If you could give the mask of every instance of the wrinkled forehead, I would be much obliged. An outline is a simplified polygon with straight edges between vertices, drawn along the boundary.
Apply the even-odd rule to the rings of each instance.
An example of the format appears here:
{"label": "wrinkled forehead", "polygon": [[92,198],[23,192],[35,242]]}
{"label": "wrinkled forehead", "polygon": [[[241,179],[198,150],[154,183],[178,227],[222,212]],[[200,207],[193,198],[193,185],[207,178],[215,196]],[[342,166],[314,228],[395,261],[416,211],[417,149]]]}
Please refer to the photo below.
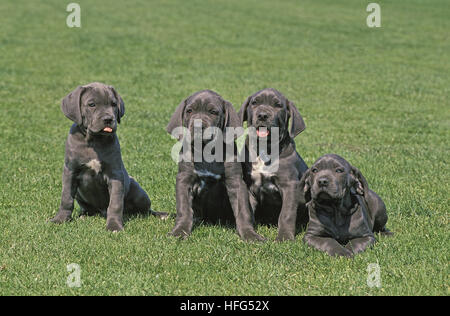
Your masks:
{"label": "wrinkled forehead", "polygon": [[192,96],[188,101],[187,105],[193,107],[202,107],[211,106],[215,107],[219,109],[223,109],[223,103],[221,97],[217,95],[210,92],[204,91],[205,92],[200,92]]}
{"label": "wrinkled forehead", "polygon": [[339,168],[343,168],[347,170],[349,169],[349,163],[344,159],[343,158],[336,155],[328,155],[320,158],[314,163],[313,167],[323,170]]}
{"label": "wrinkled forehead", "polygon": [[281,93],[274,89],[266,89],[259,91],[252,96],[250,100],[255,101],[259,103],[265,103],[270,104],[275,102],[279,102],[281,103],[285,101],[285,98]]}
{"label": "wrinkled forehead", "polygon": [[107,87],[103,86],[96,85],[86,86],[86,90],[83,95],[82,98],[83,101],[94,101],[98,103],[105,103],[105,104],[111,101],[116,102],[118,102],[117,101],[112,90]]}

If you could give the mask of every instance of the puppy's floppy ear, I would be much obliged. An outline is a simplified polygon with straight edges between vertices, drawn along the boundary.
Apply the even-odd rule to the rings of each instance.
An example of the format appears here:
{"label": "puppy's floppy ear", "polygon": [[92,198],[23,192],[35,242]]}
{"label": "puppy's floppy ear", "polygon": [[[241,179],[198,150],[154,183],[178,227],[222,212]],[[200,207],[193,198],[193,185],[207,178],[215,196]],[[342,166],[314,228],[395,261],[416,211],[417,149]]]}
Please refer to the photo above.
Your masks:
{"label": "puppy's floppy ear", "polygon": [[250,101],[252,97],[250,95],[243,104],[240,109],[238,115],[240,119],[241,125],[242,126],[245,121],[251,122],[251,117],[249,117],[247,112]]}
{"label": "puppy's floppy ear", "polygon": [[118,105],[119,115],[117,120],[119,124],[120,123],[120,119],[124,116],[125,112],[125,107],[124,102],[120,95],[118,93],[114,88],[113,86],[109,86],[112,91],[118,102],[117,107]]}
{"label": "puppy's floppy ear", "polygon": [[303,175],[300,181],[300,193],[299,193],[303,204],[305,204],[311,200],[311,194],[310,190],[311,186],[310,181],[311,183],[310,174],[310,169],[308,169]]}
{"label": "puppy's floppy ear", "polygon": [[[184,99],[178,106],[172,116],[166,128],[166,131],[170,134],[172,134],[172,132],[175,128],[184,126],[183,125],[183,116],[185,108],[187,104],[187,99]],[[178,137],[179,141],[183,136],[181,133]]]}
{"label": "puppy's floppy ear", "polygon": [[[224,132],[224,139],[227,143],[228,137],[226,136],[228,132],[228,128],[232,128],[233,130],[233,139],[235,140],[242,135],[238,128],[238,127],[242,127],[242,123],[239,117],[231,103],[225,100],[224,101],[224,107],[225,115],[223,128]],[[243,134],[243,129],[242,132]]]}
{"label": "puppy's floppy ear", "polygon": [[291,128],[289,133],[292,138],[294,138],[303,131],[306,127],[303,119],[300,113],[296,107],[294,103],[286,99],[290,116],[291,120]]}
{"label": "puppy's floppy ear", "polygon": [[350,174],[351,180],[351,191],[355,190],[357,194],[365,196],[368,196],[369,187],[367,181],[360,171],[355,167],[351,165],[351,170]]}
{"label": "puppy's floppy ear", "polygon": [[78,86],[75,90],[68,94],[62,101],[61,105],[61,109],[65,116],[74,122],[78,125],[82,125],[83,121],[81,111],[81,97],[87,87],[82,86]]}
{"label": "puppy's floppy ear", "polygon": [[224,128],[227,127],[234,127],[234,128],[242,126],[241,121],[239,117],[231,103],[225,100],[224,99],[225,119],[224,124]]}

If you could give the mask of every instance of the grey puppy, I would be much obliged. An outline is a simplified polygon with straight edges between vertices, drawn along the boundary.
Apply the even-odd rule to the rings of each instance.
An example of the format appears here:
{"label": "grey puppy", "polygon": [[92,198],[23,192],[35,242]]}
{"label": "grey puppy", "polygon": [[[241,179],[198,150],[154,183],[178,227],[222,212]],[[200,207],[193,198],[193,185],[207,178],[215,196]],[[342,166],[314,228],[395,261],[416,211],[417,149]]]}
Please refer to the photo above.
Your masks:
{"label": "grey puppy", "polygon": [[107,221],[106,228],[110,231],[121,231],[123,227],[123,213],[146,212],[165,218],[168,214],[151,211],[151,201],[146,193],[133,178],[128,175],[122,160],[119,142],[116,135],[117,125],[125,113],[125,108],[123,100],[114,88],[102,83],[94,82],[77,88],[63,99],[61,108],[66,117],[73,121],[66,144],[66,151],[62,182],[63,182],[62,196],[59,211],[50,222],[61,223],[70,220],[74,207],[75,199],[81,207],[81,214],[93,215],[97,213],[106,214]]}
{"label": "grey puppy", "polygon": [[[178,164],[178,173],[176,179],[176,205],[177,213],[175,225],[170,234],[177,237],[185,238],[191,234],[194,220],[194,216],[204,221],[213,223],[234,221],[239,235],[244,240],[261,241],[265,239],[254,231],[254,221],[250,209],[247,190],[243,179],[241,165],[234,156],[234,161],[227,162],[223,156],[208,162],[200,155],[200,161],[196,161],[195,156],[196,152],[201,154],[207,144],[214,144],[217,149],[223,148],[222,154],[226,152],[225,142],[214,135],[210,137],[203,137],[207,128],[215,128],[223,132],[227,128],[240,126],[239,119],[231,103],[225,100],[216,92],[209,90],[203,90],[193,94],[179,104],[174,113],[167,127],[167,132],[172,133],[176,128],[185,127],[195,139],[195,122],[201,122],[201,144],[198,149],[194,141],[190,142],[180,134],[176,136],[179,140],[183,139],[183,147],[187,153],[191,153],[194,158],[181,160]],[[232,143],[235,153],[237,149],[233,137]]]}
{"label": "grey puppy", "polygon": [[388,219],[385,205],[381,198],[369,188],[368,184],[362,173],[343,158],[334,154],[328,154],[319,158],[304,175],[301,181],[302,189],[301,195],[307,205],[310,218],[304,240],[309,245],[327,253],[331,256],[340,256],[351,257],[371,246],[376,242],[374,231],[386,235],[393,235],[385,226]]}
{"label": "grey puppy", "polygon": [[[306,170],[307,166],[296,150],[294,138],[305,129],[305,124],[301,115],[295,105],[277,90],[270,88],[259,91],[246,99],[240,110],[239,114],[242,122],[248,121],[248,127],[255,127],[257,137],[256,148],[250,148],[249,136],[247,137],[244,149],[245,160],[243,164],[244,178],[248,186],[251,205],[257,222],[268,224],[278,225],[278,232],[277,241],[294,240],[297,227],[306,225],[308,219],[305,205],[301,203],[298,193],[300,186],[300,180]],[[279,159],[275,168],[268,167],[275,162],[268,158],[272,153],[271,148],[278,150]],[[252,149],[258,158],[252,160],[250,153]],[[278,128],[278,137],[272,134],[273,128]],[[259,145],[262,140],[266,142],[266,149]],[[289,130],[289,122],[291,122],[291,126]]]}

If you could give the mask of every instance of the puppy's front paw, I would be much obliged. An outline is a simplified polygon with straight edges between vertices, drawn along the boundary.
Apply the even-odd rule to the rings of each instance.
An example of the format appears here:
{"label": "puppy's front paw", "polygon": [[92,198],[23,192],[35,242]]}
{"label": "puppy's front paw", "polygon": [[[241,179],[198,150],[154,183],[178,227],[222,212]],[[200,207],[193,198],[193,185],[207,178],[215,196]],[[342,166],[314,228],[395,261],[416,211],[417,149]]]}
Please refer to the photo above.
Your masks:
{"label": "puppy's front paw", "polygon": [[187,239],[189,237],[190,233],[186,230],[180,227],[176,227],[167,235],[175,237],[182,239]]}
{"label": "puppy's front paw", "polygon": [[67,211],[61,210],[52,218],[51,217],[50,222],[54,223],[59,224],[69,221],[73,218],[71,216],[72,212],[71,211]]}
{"label": "puppy's front paw", "polygon": [[349,241],[345,248],[352,252],[353,254],[357,254],[362,252],[366,250],[368,248],[372,246],[376,243],[376,239],[372,236],[368,236],[368,237],[357,238]]}
{"label": "puppy's front paw", "polygon": [[342,247],[335,249],[330,253],[328,253],[332,256],[344,257],[349,258],[353,258],[354,254],[354,253],[346,248]]}
{"label": "puppy's front paw", "polygon": [[240,232],[240,236],[243,240],[248,241],[252,241],[263,242],[267,239],[257,233],[253,230],[248,230],[241,233]]}
{"label": "puppy's front paw", "polygon": [[279,231],[278,235],[276,239],[277,242],[290,241],[295,241],[295,235],[291,233],[287,232]]}
{"label": "puppy's front paw", "polygon": [[116,232],[122,231],[123,229],[123,225],[121,221],[115,218],[108,218],[107,221],[106,229],[109,231]]}

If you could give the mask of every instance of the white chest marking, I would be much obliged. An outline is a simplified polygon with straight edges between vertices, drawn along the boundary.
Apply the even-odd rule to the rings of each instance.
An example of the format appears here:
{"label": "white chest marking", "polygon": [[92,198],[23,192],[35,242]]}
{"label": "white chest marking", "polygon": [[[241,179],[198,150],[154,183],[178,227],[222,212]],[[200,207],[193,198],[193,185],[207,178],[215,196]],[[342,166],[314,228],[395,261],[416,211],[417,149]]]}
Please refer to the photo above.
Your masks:
{"label": "white chest marking", "polygon": [[272,177],[276,176],[276,171],[277,173],[279,167],[278,160],[271,162],[267,165],[264,162],[259,156],[256,161],[252,165],[251,177],[255,187],[262,191],[267,193],[271,191],[271,193],[279,191],[277,186],[273,183]]}
{"label": "white chest marking", "polygon": [[262,175],[270,177],[271,176],[276,172],[278,168],[278,164],[271,163],[268,165],[265,164],[263,160],[259,157],[258,156],[256,160],[252,165],[252,173],[251,171],[252,176],[257,175]]}
{"label": "white chest marking", "polygon": [[101,171],[101,162],[96,159],[94,159],[90,161],[85,165],[89,168],[96,172],[96,174],[99,174]]}

